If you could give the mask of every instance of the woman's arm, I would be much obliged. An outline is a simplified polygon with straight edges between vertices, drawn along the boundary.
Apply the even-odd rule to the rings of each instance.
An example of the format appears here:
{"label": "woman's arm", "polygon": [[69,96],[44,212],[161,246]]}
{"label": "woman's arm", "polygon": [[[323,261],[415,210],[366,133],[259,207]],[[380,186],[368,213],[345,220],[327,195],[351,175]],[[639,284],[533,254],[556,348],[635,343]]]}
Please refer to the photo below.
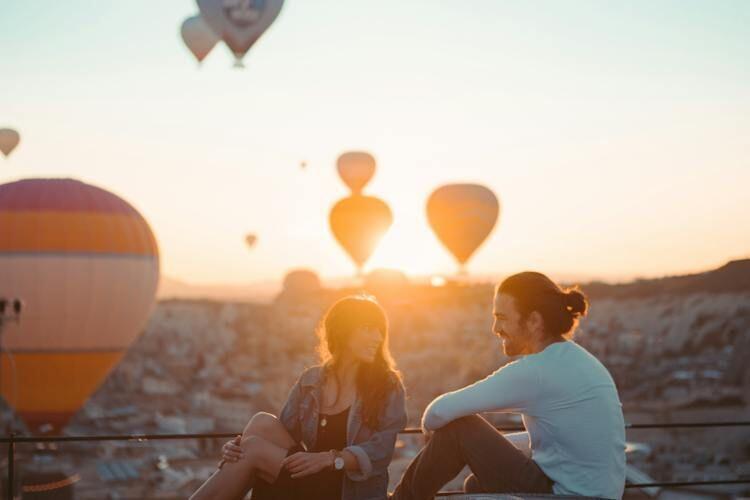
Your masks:
{"label": "woman's arm", "polygon": [[377,431],[365,442],[352,445],[342,450],[342,455],[345,461],[345,469],[349,478],[355,481],[363,481],[375,475],[384,473],[391,461],[398,433],[405,428],[407,421],[405,405],[405,391],[401,382],[397,380],[387,399],[379,423]]}
{"label": "woman's arm", "polygon": [[299,409],[301,390],[300,377],[292,387],[280,414],[279,419],[295,442],[299,442],[302,440],[301,431],[301,424],[299,416]]}

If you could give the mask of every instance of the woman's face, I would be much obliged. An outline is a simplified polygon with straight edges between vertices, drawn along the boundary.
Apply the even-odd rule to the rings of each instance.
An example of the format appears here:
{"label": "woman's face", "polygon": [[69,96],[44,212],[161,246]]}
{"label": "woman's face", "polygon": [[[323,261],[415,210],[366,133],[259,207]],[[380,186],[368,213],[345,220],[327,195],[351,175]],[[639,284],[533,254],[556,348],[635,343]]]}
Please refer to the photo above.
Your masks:
{"label": "woman's face", "polygon": [[379,350],[383,340],[382,336],[379,330],[372,326],[356,328],[349,338],[348,349],[353,357],[358,361],[368,363],[373,362]]}

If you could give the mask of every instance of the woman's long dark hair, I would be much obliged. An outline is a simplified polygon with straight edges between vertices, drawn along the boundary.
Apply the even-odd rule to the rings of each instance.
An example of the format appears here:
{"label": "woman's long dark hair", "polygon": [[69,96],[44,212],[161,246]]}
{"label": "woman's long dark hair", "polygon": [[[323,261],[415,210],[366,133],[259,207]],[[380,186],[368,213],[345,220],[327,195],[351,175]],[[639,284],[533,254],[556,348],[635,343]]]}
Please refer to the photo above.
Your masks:
{"label": "woman's long dark hair", "polygon": [[380,412],[389,393],[402,378],[389,351],[388,340],[388,321],[384,310],[372,296],[364,295],[344,297],[332,305],[323,318],[319,330],[319,340],[318,351],[327,375],[335,376],[334,369],[339,362],[348,337],[361,327],[374,327],[381,333],[382,341],[372,363],[360,363],[356,380],[356,388],[363,405],[363,421],[369,428],[377,428]]}

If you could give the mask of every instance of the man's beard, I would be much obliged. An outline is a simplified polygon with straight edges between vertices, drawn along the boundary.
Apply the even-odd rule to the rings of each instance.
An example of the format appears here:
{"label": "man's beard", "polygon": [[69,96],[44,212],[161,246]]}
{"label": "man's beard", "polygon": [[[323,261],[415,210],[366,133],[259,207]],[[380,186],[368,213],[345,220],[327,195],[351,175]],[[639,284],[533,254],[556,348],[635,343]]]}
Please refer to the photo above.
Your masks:
{"label": "man's beard", "polygon": [[515,356],[524,355],[529,353],[528,346],[523,340],[528,338],[529,332],[524,331],[519,334],[519,337],[513,337],[503,338],[503,351],[506,356]]}
{"label": "man's beard", "polygon": [[516,356],[522,354],[522,350],[520,346],[518,346],[518,342],[516,340],[504,339],[503,342],[503,351],[506,356]]}

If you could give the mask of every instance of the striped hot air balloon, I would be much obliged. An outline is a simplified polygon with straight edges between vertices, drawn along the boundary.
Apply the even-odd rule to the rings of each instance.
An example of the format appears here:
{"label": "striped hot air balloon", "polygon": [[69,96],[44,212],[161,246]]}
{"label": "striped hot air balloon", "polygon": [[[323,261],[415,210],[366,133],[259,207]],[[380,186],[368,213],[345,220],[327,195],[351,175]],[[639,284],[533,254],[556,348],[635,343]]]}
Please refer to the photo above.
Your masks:
{"label": "striped hot air balloon", "polygon": [[29,179],[0,185],[0,297],[20,297],[24,302],[24,311],[19,324],[6,324],[2,339],[0,391],[33,431],[48,423],[58,432],[106,377],[144,327],[153,305],[159,277],[158,246],[146,220],[127,202],[106,190],[71,179]]}

